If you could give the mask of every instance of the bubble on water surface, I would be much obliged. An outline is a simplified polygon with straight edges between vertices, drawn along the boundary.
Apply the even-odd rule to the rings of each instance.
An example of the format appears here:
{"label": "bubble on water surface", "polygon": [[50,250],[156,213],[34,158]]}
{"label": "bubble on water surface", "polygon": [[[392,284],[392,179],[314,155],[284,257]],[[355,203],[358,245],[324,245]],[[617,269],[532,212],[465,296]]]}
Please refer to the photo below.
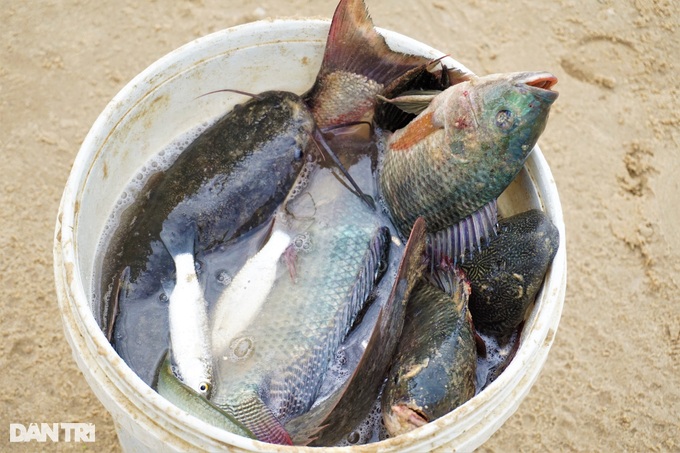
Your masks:
{"label": "bubble on water surface", "polygon": [[310,236],[309,231],[304,233],[300,234],[295,237],[292,242],[293,248],[298,252],[308,252],[312,250],[313,245]]}
{"label": "bubble on water surface", "polygon": [[252,337],[247,336],[245,337],[238,337],[232,340],[229,345],[229,349],[228,356],[224,358],[236,361],[240,361],[244,360],[250,356],[253,352],[255,348],[254,342]]}
{"label": "bubble on water surface", "polygon": [[216,273],[216,280],[221,284],[225,286],[228,286],[232,281],[232,276],[225,270],[221,270]]}

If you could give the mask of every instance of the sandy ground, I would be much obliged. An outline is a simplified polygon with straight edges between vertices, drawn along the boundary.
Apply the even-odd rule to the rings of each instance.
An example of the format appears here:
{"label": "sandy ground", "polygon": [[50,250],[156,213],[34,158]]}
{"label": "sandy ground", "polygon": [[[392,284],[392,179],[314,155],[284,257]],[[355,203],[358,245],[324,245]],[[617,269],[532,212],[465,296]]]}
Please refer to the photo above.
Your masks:
{"label": "sandy ground", "polygon": [[[520,70],[548,70],[558,75],[560,95],[540,143],[558,184],[566,220],[569,275],[564,312],[557,338],[540,378],[515,415],[481,448],[485,451],[680,451],[680,303],[678,295],[680,264],[680,166],[677,74],[680,62],[679,5],[669,0],[574,1],[415,0],[399,6],[385,0],[368,0],[376,25],[398,31],[445,51],[480,74]],[[87,422],[96,424],[96,444],[45,444],[40,449],[119,451],[111,418],[93,395],[74,362],[62,332],[53,283],[52,238],[58,202],[80,143],[107,102],[134,76],[162,55],[199,36],[264,16],[331,16],[336,0],[279,2],[266,0],[123,1],[78,1],[0,2],[0,265],[0,432],[0,450],[15,449],[37,450],[38,445],[9,444],[9,423],[49,422]]]}

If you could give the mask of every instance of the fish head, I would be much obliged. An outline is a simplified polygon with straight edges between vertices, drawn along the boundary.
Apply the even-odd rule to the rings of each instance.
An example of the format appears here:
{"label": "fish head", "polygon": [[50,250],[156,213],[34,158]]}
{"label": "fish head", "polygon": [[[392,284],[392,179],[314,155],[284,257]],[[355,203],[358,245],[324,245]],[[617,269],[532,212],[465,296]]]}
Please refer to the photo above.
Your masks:
{"label": "fish head", "polygon": [[391,406],[388,411],[383,412],[383,421],[389,433],[394,436],[404,434],[428,423],[430,418],[422,412],[422,408],[418,407],[412,403],[401,402]]}
{"label": "fish head", "polygon": [[446,128],[459,131],[467,129],[467,134],[463,134],[468,144],[465,148],[469,149],[471,144],[475,147],[492,152],[505,160],[523,163],[545,128],[551,106],[559,94],[550,88],[557,83],[557,78],[548,72],[520,72],[515,73],[494,74],[477,78],[467,83],[456,86],[457,96],[451,96],[456,105],[446,109],[453,114],[446,119]]}

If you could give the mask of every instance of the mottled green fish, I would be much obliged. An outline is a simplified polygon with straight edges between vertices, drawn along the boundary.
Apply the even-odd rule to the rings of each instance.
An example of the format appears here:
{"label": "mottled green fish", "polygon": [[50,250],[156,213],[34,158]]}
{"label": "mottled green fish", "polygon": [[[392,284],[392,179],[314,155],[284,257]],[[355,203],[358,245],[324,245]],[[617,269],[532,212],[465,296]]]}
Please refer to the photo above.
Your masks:
{"label": "mottled green fish", "polygon": [[471,283],[472,293],[469,304],[475,325],[480,332],[492,334],[502,338],[509,336],[518,325],[523,321],[528,308],[535,298],[542,284],[546,272],[558,249],[559,243],[559,231],[544,212],[534,209],[499,221],[498,235],[486,246],[461,265]]}
{"label": "mottled green fish", "polygon": [[553,75],[543,72],[524,72],[520,73],[487,75],[458,83],[435,95],[422,97],[422,112],[405,127],[394,132],[388,139],[380,179],[382,195],[396,226],[403,236],[407,235],[416,219],[421,216],[426,220],[428,232],[433,233],[445,229],[485,207],[496,199],[517,175],[546,125],[549,111],[558,94],[550,89],[557,81]]}
{"label": "mottled green fish", "polygon": [[438,271],[436,286],[446,287],[447,293],[425,280],[414,291],[408,303],[404,328],[382,396],[383,420],[390,435],[395,436],[412,430],[444,415],[470,399],[475,394],[476,346],[472,321],[468,307],[470,288],[461,271]]}

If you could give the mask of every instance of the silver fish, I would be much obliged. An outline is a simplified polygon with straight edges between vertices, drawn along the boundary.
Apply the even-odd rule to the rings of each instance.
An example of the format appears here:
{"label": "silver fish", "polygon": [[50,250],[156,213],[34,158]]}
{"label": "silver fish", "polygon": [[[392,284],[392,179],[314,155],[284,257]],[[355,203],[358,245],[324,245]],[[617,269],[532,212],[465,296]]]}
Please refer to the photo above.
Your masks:
{"label": "silver fish", "polygon": [[208,332],[207,304],[196,272],[193,252],[196,235],[196,225],[191,221],[184,230],[165,227],[160,234],[161,240],[174,260],[176,271],[176,282],[163,282],[169,301],[169,329],[172,354],[176,369],[183,383],[204,397],[208,398],[212,384],[212,358]]}

